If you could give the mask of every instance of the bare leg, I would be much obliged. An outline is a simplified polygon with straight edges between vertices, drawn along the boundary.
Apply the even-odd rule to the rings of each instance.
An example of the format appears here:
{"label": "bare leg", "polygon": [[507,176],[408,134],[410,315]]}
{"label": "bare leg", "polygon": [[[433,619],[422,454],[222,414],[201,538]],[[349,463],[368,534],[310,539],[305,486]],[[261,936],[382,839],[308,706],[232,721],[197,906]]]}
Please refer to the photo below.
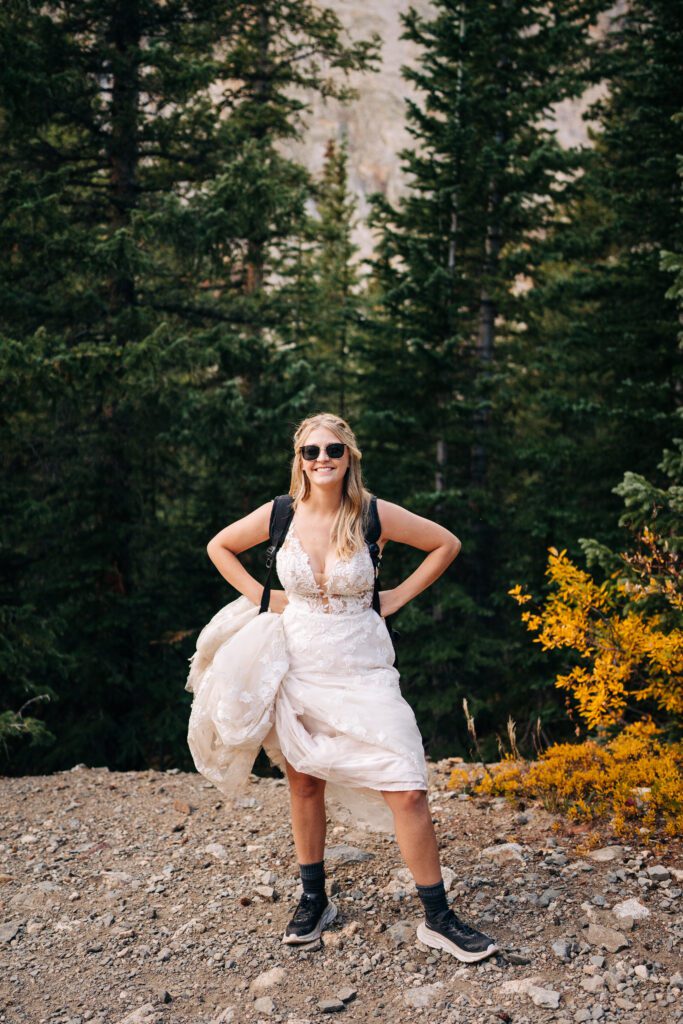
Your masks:
{"label": "bare leg", "polygon": [[325,780],[295,770],[289,763],[285,761],[287,776],[289,781],[292,828],[298,863],[303,864],[317,863],[324,859],[325,839],[326,835]]}
{"label": "bare leg", "polygon": [[383,790],[382,794],[393,813],[396,838],[402,855],[417,884],[426,886],[438,883],[442,878],[437,841],[429,808],[426,790],[394,791]]}

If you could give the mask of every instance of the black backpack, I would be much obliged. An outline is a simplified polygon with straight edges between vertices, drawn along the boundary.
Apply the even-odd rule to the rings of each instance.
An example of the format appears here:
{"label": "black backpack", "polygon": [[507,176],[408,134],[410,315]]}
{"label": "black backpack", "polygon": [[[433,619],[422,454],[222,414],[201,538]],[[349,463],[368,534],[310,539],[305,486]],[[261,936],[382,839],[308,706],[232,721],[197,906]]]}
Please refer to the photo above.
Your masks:
{"label": "black backpack", "polygon": [[[259,614],[268,610],[271,588],[271,577],[276,554],[283,542],[293,516],[292,497],[288,494],[278,496],[274,499],[270,518],[269,537],[270,543],[266,553],[266,566],[268,570],[264,585]],[[365,536],[375,571],[375,578],[372,607],[380,615],[379,585],[378,578],[381,557],[378,542],[381,532],[381,526],[377,508],[376,496],[372,495],[370,500],[368,520]],[[395,647],[395,632],[387,622],[388,629]]]}

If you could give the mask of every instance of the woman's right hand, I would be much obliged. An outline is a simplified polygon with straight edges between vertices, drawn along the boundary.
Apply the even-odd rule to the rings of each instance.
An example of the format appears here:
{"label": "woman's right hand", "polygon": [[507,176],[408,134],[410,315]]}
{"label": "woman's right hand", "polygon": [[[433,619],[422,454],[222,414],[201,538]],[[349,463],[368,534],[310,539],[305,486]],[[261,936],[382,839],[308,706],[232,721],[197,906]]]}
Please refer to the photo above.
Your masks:
{"label": "woman's right hand", "polygon": [[269,611],[281,614],[288,603],[288,599],[285,590],[271,590],[269,607]]}

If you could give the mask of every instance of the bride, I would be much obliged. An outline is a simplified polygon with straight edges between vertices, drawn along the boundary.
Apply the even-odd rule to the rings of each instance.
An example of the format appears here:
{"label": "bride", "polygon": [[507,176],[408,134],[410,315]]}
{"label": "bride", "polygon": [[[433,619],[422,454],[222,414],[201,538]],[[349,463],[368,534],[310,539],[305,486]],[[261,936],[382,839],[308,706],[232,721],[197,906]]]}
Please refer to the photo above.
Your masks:
{"label": "bride", "polygon": [[196,692],[187,737],[198,768],[228,793],[248,775],[260,745],[288,778],[292,828],[303,893],[282,938],[285,943],[312,942],[335,917],[338,909],[325,893],[326,794],[359,819],[392,830],[426,913],[416,932],[427,946],[444,949],[463,962],[476,962],[498,951],[494,940],[459,919],[447,902],[427,795],[427,765],[415,715],[401,693],[391,640],[384,620],[432,584],[460,553],[460,540],[446,528],[386,500],[376,499],[381,526],[380,551],[389,540],[428,552],[418,568],[397,587],[380,592],[380,615],[371,607],[376,573],[364,535],[371,495],[362,482],[360,449],[347,421],[327,412],[304,419],[295,430],[290,489],[293,517],[276,557],[276,569],[284,588],[271,593],[268,613],[260,618],[270,640],[264,654],[252,637],[264,588],[241,564],[238,554],[268,539],[272,500],[221,530],[207,545],[208,556],[228,583],[243,595],[215,617],[200,637],[188,687]]}

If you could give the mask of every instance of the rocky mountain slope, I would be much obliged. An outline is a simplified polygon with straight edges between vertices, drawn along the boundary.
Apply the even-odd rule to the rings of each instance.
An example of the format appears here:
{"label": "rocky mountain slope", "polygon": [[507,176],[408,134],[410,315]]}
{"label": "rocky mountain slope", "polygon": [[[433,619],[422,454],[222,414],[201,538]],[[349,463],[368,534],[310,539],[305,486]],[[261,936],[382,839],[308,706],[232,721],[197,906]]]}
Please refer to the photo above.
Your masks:
{"label": "rocky mountain slope", "polygon": [[[375,30],[381,37],[381,61],[377,72],[350,75],[348,82],[358,90],[358,98],[347,104],[314,96],[306,97],[311,106],[301,141],[283,146],[283,151],[300,161],[316,174],[322,169],[325,150],[329,140],[346,138],[349,148],[349,189],[357,199],[359,219],[354,238],[363,258],[372,252],[372,236],[364,222],[369,209],[368,196],[374,192],[381,192],[394,202],[405,192],[408,184],[402,171],[399,151],[414,146],[414,140],[407,132],[405,120],[406,99],[420,100],[411,85],[402,78],[400,71],[402,65],[414,66],[420,58],[420,48],[401,38],[400,14],[411,5],[424,15],[429,16],[431,4],[423,0],[374,0],[364,3],[353,0],[332,0],[326,4],[336,12],[351,39],[367,38]],[[581,101],[562,101],[549,115],[547,125],[555,128],[563,146],[578,145],[587,143],[587,128],[581,114],[600,92],[599,87],[588,91]],[[604,17],[598,31],[604,31]]]}
{"label": "rocky mountain slope", "polygon": [[663,855],[616,842],[614,837],[567,826],[536,805],[513,806],[503,800],[461,798],[446,788],[450,763],[430,764],[430,802],[442,853],[443,872],[454,909],[498,938],[502,953],[475,967],[419,944],[414,931],[422,910],[393,837],[329,820],[326,855],[328,889],[340,910],[336,921],[310,949],[284,946],[280,938],[300,893],[285,779],[251,779],[248,794],[235,807],[199,775],[174,771],[122,773],[82,766],[49,776],[0,778],[3,821],[0,831],[0,1023],[5,1024],[223,1024],[260,1021],[311,1024],[336,1011],[350,1021],[384,1020],[441,1024],[529,1024],[598,1021],[631,1024],[670,1024],[682,1018],[680,847],[672,842]]}

